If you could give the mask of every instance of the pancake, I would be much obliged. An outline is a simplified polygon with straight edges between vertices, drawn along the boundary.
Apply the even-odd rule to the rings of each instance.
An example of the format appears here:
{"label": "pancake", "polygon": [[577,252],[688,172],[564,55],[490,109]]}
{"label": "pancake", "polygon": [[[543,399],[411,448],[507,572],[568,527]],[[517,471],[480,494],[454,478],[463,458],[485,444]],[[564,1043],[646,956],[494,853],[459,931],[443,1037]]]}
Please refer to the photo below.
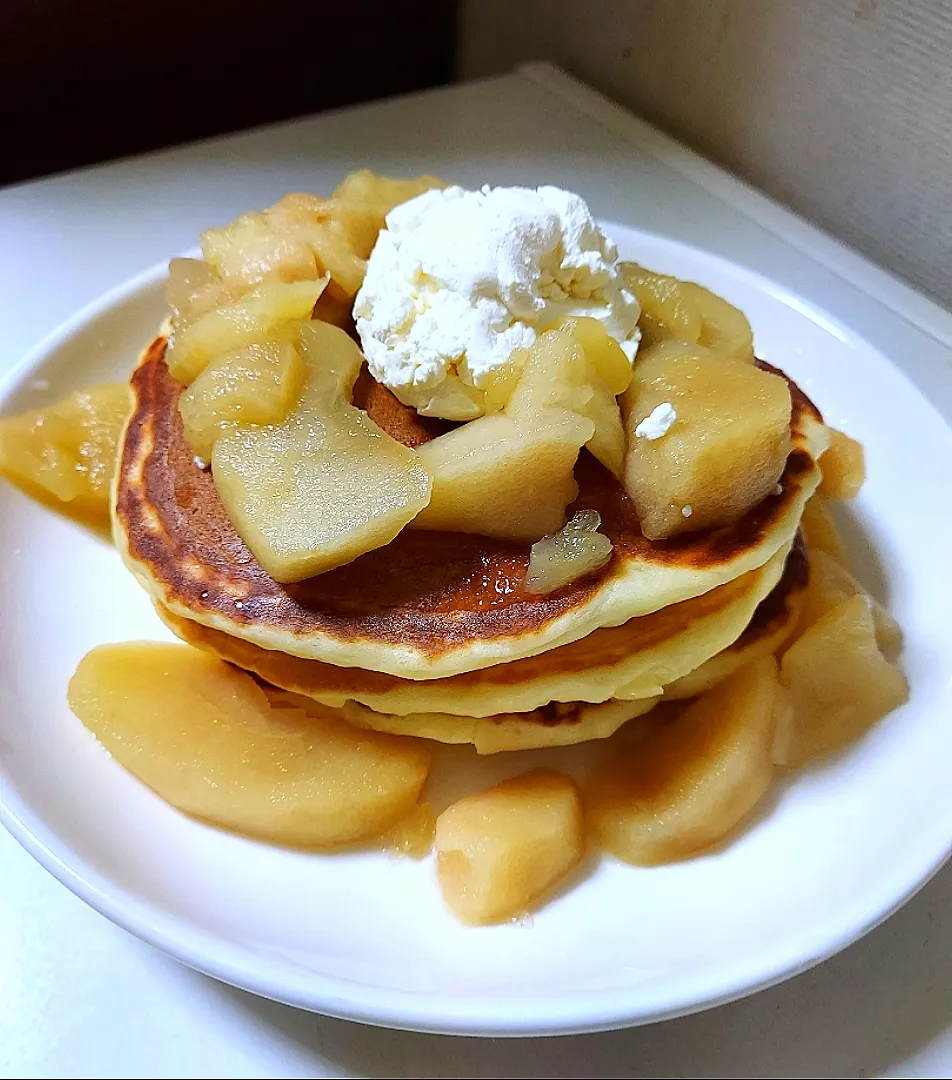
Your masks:
{"label": "pancake", "polygon": [[783,571],[787,551],[780,551],[763,566],[700,596],[629,621],[620,627],[599,629],[577,642],[569,643],[535,656],[436,680],[410,680],[357,668],[345,668],[263,649],[252,643],[176,615],[157,604],[160,615],[179,637],[259,676],[267,682],[338,708],[351,700],[379,712],[398,714],[440,712],[480,718],[503,712],[527,712],[552,702],[601,702],[617,696],[631,700],[660,694],[662,687],[691,672],[735,641],[749,624],[759,604],[774,589]]}
{"label": "pancake", "polygon": [[[265,689],[274,704],[301,707],[312,713],[326,711],[357,726],[397,734],[427,738],[446,743],[472,743],[479,754],[570,745],[608,737],[629,721],[649,713],[661,698],[659,694],[633,701],[613,699],[597,704],[581,702],[552,703],[526,712],[512,712],[476,717],[429,711],[397,715],[349,701],[334,709],[293,691],[269,686]],[[710,688],[749,661],[778,648],[793,629],[803,603],[807,581],[807,562],[803,541],[799,537],[783,563],[784,573],[758,605],[751,621],[736,642],[664,691],[664,700],[692,697]]]}
{"label": "pancake", "polygon": [[[596,509],[614,546],[612,558],[601,570],[545,596],[533,595],[523,588],[530,546],[469,535],[405,529],[392,543],[337,569],[294,585],[279,585],[264,572],[231,526],[208,471],[199,466],[184,439],[177,404],[182,388],[170,375],[164,360],[166,340],[160,336],[146,349],[132,379],[134,409],[124,436],[116,484],[113,535],[128,566],[157,602],[172,613],[269,649],[342,666],[353,666],[419,680],[440,678],[530,656],[705,593],[760,566],[792,541],[805,503],[820,481],[819,459],[829,438],[816,407],[793,385],[792,449],[778,490],[731,526],[652,543],[642,535],[631,501],[613,476],[584,451],[575,470],[581,494],[571,510]],[[405,443],[432,437],[382,386],[356,404],[364,406],[375,421]]]}
{"label": "pancake", "polygon": [[664,700],[679,700],[696,696],[709,690],[750,661],[775,652],[782,647],[795,629],[805,602],[809,575],[808,554],[801,535],[799,536],[787,561],[787,567],[781,581],[759,606],[750,624],[733,644],[707,661],[697,669],[668,686],[664,690]]}
{"label": "pancake", "polygon": [[477,718],[439,713],[422,713],[403,716],[381,713],[352,702],[340,708],[331,708],[290,692],[264,687],[270,699],[276,705],[302,708],[313,715],[332,715],[347,721],[355,726],[394,734],[415,736],[452,744],[472,744],[479,755],[576,744],[609,737],[631,719],[648,713],[660,698],[656,696],[636,701],[609,701],[597,704],[581,703],[555,703],[527,713],[505,713],[487,717]]}

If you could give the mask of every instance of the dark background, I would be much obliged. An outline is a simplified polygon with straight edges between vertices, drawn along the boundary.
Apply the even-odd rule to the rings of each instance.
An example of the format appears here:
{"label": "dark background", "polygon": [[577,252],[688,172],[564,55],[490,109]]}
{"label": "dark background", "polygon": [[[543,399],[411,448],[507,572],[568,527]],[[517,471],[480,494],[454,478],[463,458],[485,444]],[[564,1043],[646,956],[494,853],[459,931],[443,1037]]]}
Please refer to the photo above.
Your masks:
{"label": "dark background", "polygon": [[344,0],[337,4],[281,0],[0,0],[0,185],[95,162],[343,105],[449,82],[454,75],[457,5],[451,0]]}

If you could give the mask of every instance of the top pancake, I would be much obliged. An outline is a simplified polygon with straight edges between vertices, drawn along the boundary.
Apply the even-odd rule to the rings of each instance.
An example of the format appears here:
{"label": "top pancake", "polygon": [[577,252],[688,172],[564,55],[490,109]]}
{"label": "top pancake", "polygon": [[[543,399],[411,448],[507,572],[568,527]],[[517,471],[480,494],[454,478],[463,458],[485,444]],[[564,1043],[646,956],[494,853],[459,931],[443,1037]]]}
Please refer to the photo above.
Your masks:
{"label": "top pancake", "polygon": [[[815,407],[793,384],[792,449],[779,490],[730,527],[654,542],[643,537],[631,502],[617,481],[584,451],[575,470],[581,494],[571,510],[595,508],[615,548],[610,562],[596,573],[542,597],[523,590],[530,546],[471,535],[405,529],[393,542],[342,567],[294,585],[277,584],[261,568],[229,522],[209,472],[198,465],[184,439],[177,404],[182,388],[170,375],[164,360],[166,340],[160,336],[146,349],[132,378],[134,407],[123,441],[114,508],[114,536],[126,562],[155,600],[171,612],[266,648],[347,667],[354,666],[414,679],[439,678],[529,656],[704,593],[759,566],[793,540],[804,505],[821,479],[817,460],[827,446],[827,432]],[[380,386],[364,378],[354,398],[380,426],[407,445],[417,445],[439,433]]]}

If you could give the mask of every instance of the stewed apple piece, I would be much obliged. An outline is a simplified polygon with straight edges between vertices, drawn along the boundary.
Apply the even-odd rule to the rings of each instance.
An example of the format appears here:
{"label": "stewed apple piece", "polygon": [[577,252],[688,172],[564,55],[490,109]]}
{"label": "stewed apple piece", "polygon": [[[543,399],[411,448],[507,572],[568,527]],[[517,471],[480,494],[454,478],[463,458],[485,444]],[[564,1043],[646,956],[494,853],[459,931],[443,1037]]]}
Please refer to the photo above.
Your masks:
{"label": "stewed apple piece", "polygon": [[298,347],[305,365],[305,383],[299,399],[282,423],[264,426],[242,425],[218,438],[212,453],[213,475],[221,501],[234,526],[265,570],[278,582],[295,582],[346,563],[367,551],[386,545],[426,506],[430,497],[430,476],[415,453],[392,438],[349,401],[363,358],[355,343],[341,329],[317,320],[300,325]]}
{"label": "stewed apple piece", "polygon": [[363,278],[366,263],[389,209],[429,188],[442,185],[436,178],[425,176],[408,180],[395,180],[362,170],[347,177],[329,199],[303,194],[290,194],[266,211],[243,214],[223,228],[212,228],[202,233],[201,244],[207,265],[237,296],[268,278],[288,282],[319,279],[326,271],[333,280],[331,295],[341,301],[353,297]]}
{"label": "stewed apple piece", "polygon": [[459,800],[437,817],[435,838],[438,877],[446,905],[465,923],[478,924],[499,921],[527,911],[579,862],[585,849],[581,808],[575,783],[567,776],[548,769],[539,769],[503,782],[490,789]]}
{"label": "stewed apple piece", "polygon": [[694,302],[701,317],[701,328],[697,343],[708,348],[720,358],[752,364],[754,358],[752,330],[744,313],[710,290],[696,283],[686,282],[682,284],[690,301]]}
{"label": "stewed apple piece", "polygon": [[365,223],[356,231],[351,215],[343,215],[345,227],[358,254],[368,258],[379,230],[383,228],[387,214],[397,206],[431,189],[446,187],[444,182],[435,176],[425,174],[412,178],[393,178],[376,174],[366,169],[361,169],[347,175],[334,191],[329,202],[334,212],[340,213],[340,207],[349,207],[362,216]]}
{"label": "stewed apple piece", "polygon": [[282,233],[294,236],[311,250],[318,264],[331,277],[331,294],[336,297],[352,299],[362,284],[366,269],[366,255],[358,254],[353,243],[353,222],[350,231],[335,211],[332,201],[314,195],[294,193],[284,197],[268,211],[268,218],[273,227]]}
{"label": "stewed apple piece", "polygon": [[175,330],[166,358],[170,372],[180,382],[190,385],[213,359],[225,353],[279,336],[282,327],[301,319],[308,319],[327,284],[327,277],[314,281],[299,281],[288,283],[276,280],[265,280],[236,300],[208,311],[195,321]]}
{"label": "stewed apple piece", "polygon": [[116,467],[118,440],[131,408],[129,391],[126,385],[106,384],[75,393],[66,399],[48,407],[0,420],[0,472],[29,492],[55,504],[71,515],[98,525],[108,525],[110,514],[110,493]]}
{"label": "stewed apple piece", "polygon": [[516,360],[516,384],[501,412],[487,414],[418,448],[417,453],[434,479],[431,503],[414,521],[414,527],[475,533],[509,539],[534,541],[558,531],[564,523],[565,508],[578,495],[573,470],[580,448],[585,445],[611,470],[620,475],[624,459],[625,437],[616,395],[625,389],[632,375],[628,358],[595,319],[566,319],[559,327],[542,334],[530,350]]}
{"label": "stewed apple piece", "polygon": [[514,540],[533,541],[558,530],[563,525],[566,506],[575,499],[578,489],[572,472],[580,448],[592,434],[592,423],[565,409],[546,409],[535,423],[516,421],[504,414],[486,415],[418,447],[415,454],[434,481],[429,505],[414,518],[412,527],[443,531],[468,532]]}
{"label": "stewed apple piece", "polygon": [[526,590],[533,593],[546,594],[599,569],[609,561],[612,555],[613,545],[609,537],[599,531],[601,520],[599,513],[593,510],[578,511],[558,532],[544,537],[531,547],[529,565],[525,581]]}
{"label": "stewed apple piece", "polygon": [[798,636],[845,600],[861,594],[867,598],[878,644],[885,653],[892,654],[899,650],[902,642],[902,632],[898,623],[880,603],[867,595],[861,584],[837,558],[822,549],[816,549],[809,552],[809,579],[794,638]]}
{"label": "stewed apple piece", "polygon": [[639,728],[639,738],[626,746],[624,737],[611,741],[606,759],[584,786],[586,817],[591,836],[600,846],[623,861],[646,866],[686,858],[717,844],[745,819],[770,786],[776,728],[783,711],[778,706],[777,661],[770,655],[753,661],[687,706],[676,707],[674,718],[654,722],[650,714]]}
{"label": "stewed apple piece", "polygon": [[68,687],[69,703],[74,712],[118,762],[175,807],[187,814],[242,833],[283,844],[326,847],[373,838],[389,830],[413,811],[429,769],[429,756],[418,741],[356,729],[336,718],[271,707],[263,691],[249,675],[189,646],[135,642],[98,647],[84,657]]}
{"label": "stewed apple piece", "polygon": [[865,462],[862,444],[840,431],[830,428],[830,443],[821,460],[823,478],[817,492],[824,498],[841,500],[852,499],[858,494],[865,480]]}
{"label": "stewed apple piece", "polygon": [[204,459],[209,460],[215,440],[238,424],[276,424],[284,420],[295,403],[302,387],[305,373],[304,365],[297,350],[290,341],[276,340],[247,346],[213,360],[178,401],[185,435],[191,448]]}
{"label": "stewed apple piece", "polygon": [[204,260],[191,258],[173,258],[169,264],[169,274],[165,289],[173,330],[180,330],[215,308],[229,303],[237,297],[237,291],[233,286],[223,280],[217,271]]}
{"label": "stewed apple piece", "polygon": [[848,554],[839,530],[832,517],[826,500],[818,494],[814,494],[807,502],[801,520],[801,528],[811,560],[815,551],[824,551],[844,565],[848,560]]}
{"label": "stewed apple piece", "polygon": [[704,346],[719,358],[751,363],[754,357],[752,331],[746,315],[723,298],[700,285],[648,270],[634,263],[622,263],[622,270],[626,283],[638,300],[641,307],[639,322],[643,335],[643,347],[649,347],[663,341],[672,340]]}
{"label": "stewed apple piece", "polygon": [[568,409],[592,422],[594,430],[586,445],[595,457],[619,478],[623,475],[626,442],[617,396],[627,389],[632,377],[630,361],[601,323],[591,317],[565,319],[558,327],[541,335],[524,359],[519,380],[505,409],[508,416],[531,423],[533,418],[549,408]]}
{"label": "stewed apple piece", "polygon": [[872,601],[864,594],[857,594],[836,604],[803,633],[785,653],[781,663],[781,681],[788,694],[793,711],[792,733],[782,763],[794,769],[816,757],[843,747],[863,733],[875,722],[907,700],[908,684],[902,672],[884,657],[878,636]]}
{"label": "stewed apple piece", "polygon": [[688,343],[697,343],[700,337],[703,322],[699,306],[684,288],[686,283],[674,277],[648,270],[635,263],[622,263],[621,268],[626,283],[639,302],[641,312],[639,323],[643,336],[642,347],[646,348],[663,340],[673,339]]}
{"label": "stewed apple piece", "polygon": [[399,820],[386,832],[380,835],[379,840],[384,849],[396,855],[401,855],[419,859],[429,854],[432,849],[435,834],[436,816],[432,806],[426,802],[420,802],[407,815]]}
{"label": "stewed apple piece", "polygon": [[408,179],[402,179],[379,176],[365,169],[348,174],[324,204],[323,213],[326,219],[333,219],[346,237],[355,256],[365,260],[369,257],[388,213],[397,206],[431,189],[446,186],[437,177],[425,175]]}
{"label": "stewed apple piece", "polygon": [[211,228],[202,234],[200,242],[206,262],[227,282],[243,292],[270,276],[285,282],[318,279],[323,272],[318,270],[314,253],[302,239],[289,232],[277,232],[265,213],[252,212],[241,215],[224,228]]}
{"label": "stewed apple piece", "polygon": [[628,434],[625,482],[637,510],[645,536],[656,540],[687,531],[725,525],[742,516],[772,491],[783,472],[790,447],[791,394],[786,380],[749,364],[719,358],[703,348],[665,341],[648,349],[636,359],[632,383],[623,402]]}

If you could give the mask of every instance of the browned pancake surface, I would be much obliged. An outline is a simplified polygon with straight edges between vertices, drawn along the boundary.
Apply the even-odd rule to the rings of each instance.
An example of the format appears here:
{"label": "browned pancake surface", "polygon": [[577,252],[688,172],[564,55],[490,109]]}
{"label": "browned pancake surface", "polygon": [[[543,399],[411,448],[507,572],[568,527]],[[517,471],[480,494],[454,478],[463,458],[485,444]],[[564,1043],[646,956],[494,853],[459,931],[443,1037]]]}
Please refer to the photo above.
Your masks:
{"label": "browned pancake surface", "polygon": [[[628,657],[674,638],[693,622],[724,610],[747,591],[749,584],[743,576],[700,596],[670,606],[649,615],[638,617],[619,627],[598,629],[586,637],[537,655],[446,677],[437,681],[444,691],[463,691],[476,686],[503,688],[531,683],[555,671],[567,674],[581,674],[593,668],[609,668]],[[412,682],[391,674],[352,667],[345,667],[265,649],[253,643],[162,609],[161,618],[186,641],[200,646],[284,689],[360,699],[367,693],[383,694]]]}

